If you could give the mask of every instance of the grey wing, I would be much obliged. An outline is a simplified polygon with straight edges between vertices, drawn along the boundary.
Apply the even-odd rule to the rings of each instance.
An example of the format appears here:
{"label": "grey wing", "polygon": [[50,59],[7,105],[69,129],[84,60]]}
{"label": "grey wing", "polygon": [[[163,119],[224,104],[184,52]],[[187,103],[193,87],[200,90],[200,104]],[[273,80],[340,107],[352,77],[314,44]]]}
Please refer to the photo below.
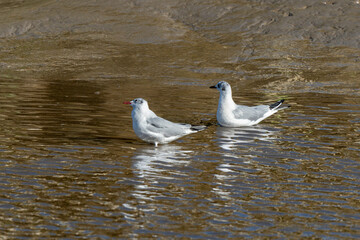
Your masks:
{"label": "grey wing", "polygon": [[246,106],[238,105],[236,109],[233,111],[235,118],[240,119],[248,119],[251,121],[255,121],[263,117],[265,113],[269,111],[269,106],[265,105],[262,105],[251,107]]}
{"label": "grey wing", "polygon": [[152,132],[159,133],[163,134],[166,137],[181,135],[186,134],[188,129],[192,126],[190,124],[174,123],[165,119],[159,117],[155,117],[147,120],[148,126],[147,124],[147,129]]}

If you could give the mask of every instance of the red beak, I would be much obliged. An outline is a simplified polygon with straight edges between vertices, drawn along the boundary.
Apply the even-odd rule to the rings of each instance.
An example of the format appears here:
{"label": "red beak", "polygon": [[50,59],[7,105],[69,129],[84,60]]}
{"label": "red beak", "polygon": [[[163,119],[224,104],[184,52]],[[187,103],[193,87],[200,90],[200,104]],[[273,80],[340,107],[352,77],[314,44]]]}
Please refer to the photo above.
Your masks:
{"label": "red beak", "polygon": [[123,102],[123,104],[130,104],[132,103],[128,101],[124,101],[126,102]]}

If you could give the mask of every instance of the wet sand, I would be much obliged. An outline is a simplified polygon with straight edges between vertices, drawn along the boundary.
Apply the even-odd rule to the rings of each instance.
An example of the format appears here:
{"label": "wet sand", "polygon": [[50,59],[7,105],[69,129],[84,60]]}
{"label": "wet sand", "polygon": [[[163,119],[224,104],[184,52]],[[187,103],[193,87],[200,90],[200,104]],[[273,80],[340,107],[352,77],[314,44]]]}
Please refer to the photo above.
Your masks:
{"label": "wet sand", "polygon": [[344,46],[354,48],[360,48],[359,31],[360,33],[359,14],[360,4],[357,0],[349,1],[301,1],[292,0],[288,1],[229,1],[225,2],[213,1],[154,1],[92,1],[88,2],[60,1],[43,1],[3,3],[1,9],[0,38],[41,38],[47,36],[65,35],[79,37],[78,35],[86,34],[86,38],[99,39],[106,39],[110,41],[122,41],[134,43],[157,43],[173,41],[178,41],[190,32],[200,35],[210,40],[231,44],[230,39],[223,39],[211,30],[215,28],[220,32],[229,34],[249,40],[259,35],[269,35],[278,41],[307,40],[314,44],[319,44],[332,47],[337,46]]}

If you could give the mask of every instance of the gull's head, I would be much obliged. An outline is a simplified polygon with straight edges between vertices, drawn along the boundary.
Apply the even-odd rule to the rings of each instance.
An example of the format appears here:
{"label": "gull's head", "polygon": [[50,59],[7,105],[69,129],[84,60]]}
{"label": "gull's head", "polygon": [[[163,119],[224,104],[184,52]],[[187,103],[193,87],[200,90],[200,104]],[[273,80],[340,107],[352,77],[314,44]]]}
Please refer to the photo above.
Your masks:
{"label": "gull's head", "polygon": [[135,109],[146,109],[148,108],[148,104],[146,100],[142,98],[137,98],[133,100],[128,102],[124,102],[124,104],[128,104],[130,105]]}
{"label": "gull's head", "polygon": [[224,81],[222,81],[218,82],[216,85],[209,87],[212,88],[217,88],[215,89],[219,90],[220,94],[231,93],[231,88],[230,84]]}

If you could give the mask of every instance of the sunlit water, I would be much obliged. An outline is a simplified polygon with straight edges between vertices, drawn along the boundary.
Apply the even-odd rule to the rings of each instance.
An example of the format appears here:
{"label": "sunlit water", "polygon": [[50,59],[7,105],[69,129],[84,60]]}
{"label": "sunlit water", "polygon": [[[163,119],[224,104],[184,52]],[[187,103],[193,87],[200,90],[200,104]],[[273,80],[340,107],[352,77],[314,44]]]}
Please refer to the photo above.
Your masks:
{"label": "sunlit water", "polygon": [[[220,4],[213,3],[213,9],[220,9],[226,18],[219,17],[219,25],[209,20],[211,14],[182,16],[183,8],[168,9],[158,18],[158,11],[145,3],[138,6],[154,13],[145,16],[132,4],[124,8],[112,8],[111,1],[104,1],[111,19],[113,10],[122,16],[118,22],[106,21],[101,25],[88,14],[86,18],[61,18],[66,26],[74,21],[79,24],[69,32],[62,32],[57,17],[51,16],[48,21],[58,28],[47,29],[41,22],[33,21],[35,27],[25,32],[15,30],[1,39],[0,108],[0,239],[97,238],[105,239],[120,238],[190,238],[213,239],[240,238],[360,238],[360,92],[358,62],[359,51],[355,48],[315,46],[306,41],[268,43],[268,37],[259,38],[244,49],[241,38],[236,39],[230,34],[238,25],[230,20],[239,14]],[[140,96],[148,100],[151,109],[161,116],[173,121],[209,125],[206,130],[158,147],[142,142],[133,133],[131,119],[131,107],[120,103]],[[292,107],[276,114],[254,127],[238,128],[223,128],[216,125],[215,115],[218,97],[218,91],[207,88],[221,79],[232,83],[235,102],[251,105],[269,103],[284,97]],[[7,5],[9,18],[26,13],[32,5],[17,3]],[[61,16],[67,15],[68,9],[58,3],[46,4],[42,1],[35,1],[34,6],[49,10],[58,8]],[[93,31],[83,23],[83,19],[96,26]],[[155,30],[163,34],[155,36],[149,33]],[[91,12],[96,8],[90,4],[86,9]],[[131,19],[124,17],[128,13]]]}

